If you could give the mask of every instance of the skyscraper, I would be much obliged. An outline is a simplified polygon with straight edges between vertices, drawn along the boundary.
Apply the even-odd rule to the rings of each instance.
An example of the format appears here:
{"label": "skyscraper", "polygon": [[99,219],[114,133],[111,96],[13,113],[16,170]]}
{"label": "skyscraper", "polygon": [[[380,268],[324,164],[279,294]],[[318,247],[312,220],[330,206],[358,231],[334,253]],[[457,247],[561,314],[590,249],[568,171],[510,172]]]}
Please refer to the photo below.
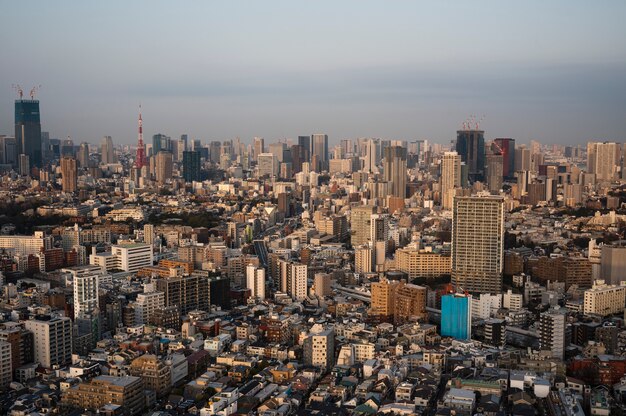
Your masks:
{"label": "skyscraper", "polygon": [[587,146],[587,169],[588,173],[595,174],[598,181],[610,181],[616,179],[617,169],[620,159],[620,147],[617,143],[605,142],[589,142]]}
{"label": "skyscraper", "polygon": [[298,136],[298,145],[303,146],[305,153],[307,156],[306,160],[303,160],[303,162],[310,162],[311,150],[311,137],[309,136]]}
{"label": "skyscraper", "polygon": [[114,147],[113,142],[111,136],[104,136],[101,142],[101,160],[102,164],[111,164],[116,162],[115,158]]}
{"label": "skyscraper", "polygon": [[441,193],[442,205],[444,209],[452,209],[455,189],[461,187],[461,156],[456,152],[445,152],[441,164]]}
{"label": "skyscraper", "polygon": [[503,157],[503,176],[506,178],[512,178],[516,169],[515,164],[515,140],[511,138],[496,138],[494,141],[495,145],[498,147]]}
{"label": "skyscraper", "polygon": [[384,148],[384,180],[391,183],[391,196],[402,198],[406,197],[407,162],[407,151],[405,147],[395,145]]}
{"label": "skyscraper", "polygon": [[265,152],[264,151],[264,139],[260,137],[255,137],[254,140],[254,159],[258,161],[259,155],[260,155]]}
{"label": "skyscraper", "polygon": [[186,182],[201,181],[201,159],[199,151],[185,151],[182,153],[183,169],[183,177]]}
{"label": "skyscraper", "polygon": [[503,197],[455,197],[454,202],[452,229],[452,264],[451,269],[452,283],[462,290],[481,293],[500,293],[502,286],[503,254],[504,220]]}
{"label": "skyscraper", "polygon": [[63,157],[60,162],[61,166],[62,184],[62,188],[63,192],[70,193],[76,192],[77,188],[77,164],[76,159],[69,157]]}
{"label": "skyscraper", "polygon": [[351,239],[351,246],[356,247],[368,243],[371,237],[371,217],[375,212],[376,208],[373,206],[366,205],[368,206],[359,206],[352,208],[350,217]]}
{"label": "skyscraper", "polygon": [[467,340],[471,339],[471,326],[472,310],[471,305],[472,295],[448,294],[441,297],[441,335],[463,340]]}
{"label": "skyscraper", "polygon": [[157,153],[156,158],[156,179],[159,184],[164,184],[168,180],[172,178],[173,164],[173,157],[171,152],[162,150]]}
{"label": "skyscraper", "polygon": [[153,155],[157,155],[161,150],[171,152],[172,150],[171,138],[163,134],[154,134],[153,137],[153,144],[152,149]]}
{"label": "skyscraper", "polygon": [[457,131],[456,151],[461,156],[461,160],[468,166],[468,176],[471,181],[482,181],[484,176],[485,155],[484,132],[483,130],[468,129]]}
{"label": "skyscraper", "polygon": [[503,183],[503,165],[504,159],[502,154],[498,153],[490,153],[486,155],[486,180],[488,188],[490,192],[495,193],[499,192],[502,187]]}
{"label": "skyscraper", "polygon": [[372,140],[368,140],[365,146],[365,153],[364,160],[363,171],[370,173],[375,173],[379,171],[377,165],[379,161],[378,144],[375,140],[371,139]]}
{"label": "skyscraper", "polygon": [[316,158],[318,166],[314,166],[312,170],[318,171],[327,170],[329,157],[328,156],[328,136],[325,134],[313,134],[311,137],[311,148],[310,152],[311,156],[311,159]]}
{"label": "skyscraper", "polygon": [[87,168],[89,163],[89,144],[84,142],[82,144],[81,142],[77,155],[77,159],[79,166],[83,169]]}
{"label": "skyscraper", "polygon": [[28,156],[30,167],[42,167],[42,153],[41,130],[39,100],[32,99],[28,100],[19,98],[21,99],[15,101],[15,136],[17,144],[17,155],[24,154]]}

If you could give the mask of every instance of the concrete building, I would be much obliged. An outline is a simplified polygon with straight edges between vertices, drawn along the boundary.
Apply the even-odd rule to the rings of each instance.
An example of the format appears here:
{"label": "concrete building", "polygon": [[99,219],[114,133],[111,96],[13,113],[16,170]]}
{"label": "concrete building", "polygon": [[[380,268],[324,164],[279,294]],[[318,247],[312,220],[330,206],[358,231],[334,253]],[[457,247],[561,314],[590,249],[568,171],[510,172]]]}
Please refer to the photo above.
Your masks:
{"label": "concrete building", "polygon": [[72,346],[72,323],[69,317],[61,317],[39,316],[35,318],[25,321],[25,328],[34,334],[34,360],[46,368],[51,368],[56,365],[63,365],[71,362]]}
{"label": "concrete building", "polygon": [[441,192],[442,208],[449,210],[453,208],[453,202],[456,189],[461,187],[461,156],[456,152],[445,152],[441,162],[441,175],[440,179],[441,187]]}
{"label": "concrete building", "polygon": [[60,161],[61,168],[62,184],[62,191],[68,193],[72,193],[77,191],[77,162],[75,158],[69,157],[63,157]]}
{"label": "concrete building", "polygon": [[374,252],[368,244],[365,244],[355,248],[354,252],[355,256],[355,273],[369,273],[373,271],[374,261]]}
{"label": "concrete building", "polygon": [[583,313],[588,314],[607,316],[615,314],[623,314],[626,304],[626,283],[619,285],[613,285],[607,284],[602,280],[596,280],[591,289],[586,290],[584,294]]}
{"label": "concrete building", "polygon": [[139,325],[142,324],[153,324],[155,320],[158,311],[162,310],[165,306],[165,296],[163,292],[155,291],[151,291],[138,294],[134,307],[135,315],[135,324]]}
{"label": "concrete building", "polygon": [[156,154],[156,180],[159,184],[163,184],[172,178],[173,170],[173,156],[171,152],[162,150]]}
{"label": "concrete building", "polygon": [[279,164],[277,158],[271,153],[263,153],[258,155],[258,169],[257,174],[259,178],[266,177],[270,178],[278,175],[279,171]]}
{"label": "concrete building", "polygon": [[314,287],[315,295],[321,297],[332,296],[331,282],[331,278],[330,274],[326,273],[316,273],[314,277]]}
{"label": "concrete building", "polygon": [[111,254],[115,259],[115,265],[118,269],[133,273],[144,267],[152,266],[153,262],[152,244],[135,243],[131,244],[116,245],[112,246]]}
{"label": "concrete building", "polygon": [[88,409],[95,411],[108,404],[112,404],[121,406],[132,416],[141,414],[146,402],[143,386],[142,379],[134,376],[116,377],[103,375],[95,377],[90,382],[82,382],[75,386],[64,392],[62,401],[66,405],[80,409]]}
{"label": "concrete building", "polygon": [[133,360],[130,366],[130,374],[136,377],[140,377],[143,383],[144,390],[145,389],[153,390],[161,398],[171,390],[171,367],[166,364],[165,361],[152,354],[145,354]]}
{"label": "concrete building", "polygon": [[553,357],[562,360],[564,357],[565,348],[567,347],[566,334],[566,312],[558,309],[552,309],[546,312],[541,313],[539,323],[540,346],[541,350],[551,351]]}
{"label": "concrete building", "polygon": [[335,336],[333,328],[326,329],[320,328],[319,332],[315,326],[304,340],[303,345],[303,360],[305,365],[309,365],[319,367],[326,371],[332,368],[334,364],[334,340]]}
{"label": "concrete building", "polygon": [[451,274],[451,258],[450,256],[413,248],[404,248],[396,250],[395,254],[396,268],[401,271],[407,274],[410,280],[420,277],[431,278],[436,278],[445,275]]}
{"label": "concrete building", "polygon": [[622,245],[603,245],[600,250],[600,276],[609,284],[617,285],[626,279],[626,246]]}
{"label": "concrete building", "polygon": [[406,198],[407,166],[407,148],[400,146],[390,146],[385,148],[384,149],[384,157],[383,166],[384,180],[391,184],[391,191],[390,195],[403,199]]}
{"label": "concrete building", "polygon": [[250,296],[257,298],[264,301],[266,294],[266,286],[265,269],[254,265],[248,265],[246,269],[246,279],[247,283],[246,286],[250,291]]}
{"label": "concrete building", "polygon": [[356,247],[368,243],[371,238],[371,226],[372,216],[376,211],[376,207],[367,205],[365,206],[359,206],[351,208],[350,223],[351,246]]}
{"label": "concrete building", "polygon": [[452,262],[451,269],[452,283],[463,290],[481,293],[500,293],[502,286],[504,219],[503,197],[457,197],[454,201],[452,232]]}
{"label": "concrete building", "polygon": [[0,389],[6,389],[11,382],[13,378],[12,351],[11,344],[5,341],[0,341]]}

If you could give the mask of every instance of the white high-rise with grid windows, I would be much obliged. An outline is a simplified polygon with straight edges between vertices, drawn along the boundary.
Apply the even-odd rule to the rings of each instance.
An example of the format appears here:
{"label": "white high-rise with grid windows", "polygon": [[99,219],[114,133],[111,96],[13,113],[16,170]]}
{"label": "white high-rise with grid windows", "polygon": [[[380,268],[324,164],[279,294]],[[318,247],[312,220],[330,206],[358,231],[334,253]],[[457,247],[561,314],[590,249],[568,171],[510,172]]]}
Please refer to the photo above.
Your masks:
{"label": "white high-rise with grid windows", "polygon": [[500,293],[502,288],[504,219],[503,197],[455,197],[454,202],[452,233],[452,262],[451,271],[452,283],[462,290],[478,293]]}

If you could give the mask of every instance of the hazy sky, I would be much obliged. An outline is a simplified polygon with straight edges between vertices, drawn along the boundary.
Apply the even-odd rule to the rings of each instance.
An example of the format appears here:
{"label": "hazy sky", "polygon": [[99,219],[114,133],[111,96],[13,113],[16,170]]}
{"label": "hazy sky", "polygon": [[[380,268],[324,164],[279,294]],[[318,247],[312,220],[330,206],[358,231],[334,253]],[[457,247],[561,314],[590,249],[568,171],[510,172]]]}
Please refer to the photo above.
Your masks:
{"label": "hazy sky", "polygon": [[76,141],[98,142],[103,135],[111,135],[116,143],[135,143],[138,104],[142,102],[145,136],[160,132],[176,137],[183,133],[206,140],[261,136],[267,141],[324,131],[334,143],[342,138],[373,137],[408,139],[424,138],[448,144],[467,115],[486,115],[482,125],[488,137],[513,137],[522,142],[534,139],[546,142],[582,143],[592,138],[625,141],[626,133],[626,1],[405,1],[184,1],[4,1],[0,3],[0,134],[13,134],[13,83],[20,83],[26,90],[39,83],[43,129],[55,137],[71,136]]}

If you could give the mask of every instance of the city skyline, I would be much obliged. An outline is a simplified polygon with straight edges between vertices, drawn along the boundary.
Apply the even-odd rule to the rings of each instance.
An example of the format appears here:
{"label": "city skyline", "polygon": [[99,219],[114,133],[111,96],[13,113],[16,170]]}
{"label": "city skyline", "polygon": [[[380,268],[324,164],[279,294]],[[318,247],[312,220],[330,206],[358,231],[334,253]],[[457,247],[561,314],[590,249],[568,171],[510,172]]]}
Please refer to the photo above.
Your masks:
{"label": "city skyline", "polygon": [[[0,87],[6,97],[15,97],[10,86],[17,83],[27,89],[41,83],[42,128],[56,137],[96,143],[109,134],[117,144],[133,144],[136,140],[136,121],[138,104],[143,104],[146,138],[160,132],[173,137],[183,134],[209,141],[240,137],[247,143],[256,135],[270,141],[318,132],[328,134],[331,145],[343,138],[425,139],[448,145],[463,121],[471,114],[485,115],[486,138],[514,137],[519,144],[535,139],[545,143],[581,144],[594,139],[623,141],[626,79],[625,30],[619,21],[626,5],[612,1],[600,7],[579,2],[529,3],[522,5],[455,3],[402,4],[389,7],[368,2],[334,4],[296,5],[282,2],[208,5],[196,4],[193,10],[166,5],[151,8],[140,2],[125,6],[122,13],[97,5],[76,4],[57,6],[38,3],[39,14],[32,15],[31,8],[18,3],[5,6],[8,18],[0,30],[6,40],[21,29],[20,41],[4,45],[7,55],[12,57],[12,70],[0,74]],[[0,134],[13,134],[12,99],[0,101]],[[167,22],[160,30],[153,22]],[[29,20],[28,30],[20,23]]]}

